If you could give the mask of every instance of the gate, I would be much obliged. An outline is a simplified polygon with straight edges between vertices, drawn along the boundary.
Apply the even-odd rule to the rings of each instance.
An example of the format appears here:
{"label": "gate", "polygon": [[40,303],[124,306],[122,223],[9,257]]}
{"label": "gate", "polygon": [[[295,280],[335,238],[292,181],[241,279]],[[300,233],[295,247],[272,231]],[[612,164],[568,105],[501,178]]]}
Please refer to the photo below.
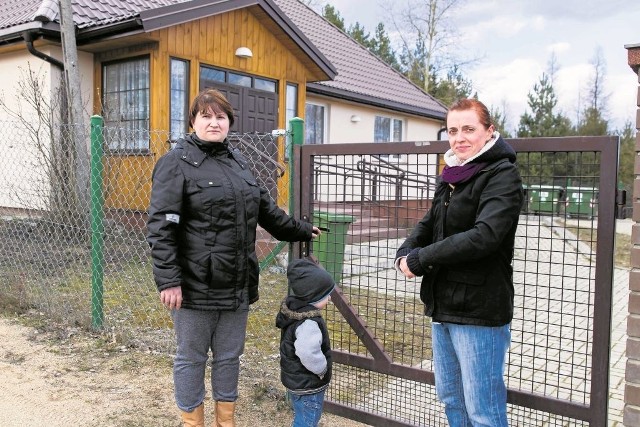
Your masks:
{"label": "gate", "polygon": [[[296,177],[296,194],[301,194],[296,213],[315,222],[320,218],[350,218],[348,223],[329,225],[322,246],[296,247],[299,256],[310,250],[325,264],[341,249],[345,257],[326,266],[337,278],[340,287],[325,315],[331,334],[335,370],[325,406],[329,412],[374,425],[395,426],[447,426],[444,411],[435,394],[429,318],[425,317],[419,297],[419,279],[406,279],[393,268],[395,252],[414,225],[428,210],[448,142],[431,142],[307,145],[296,148]],[[594,208],[598,215],[576,216],[566,210],[566,204],[559,200],[557,209],[531,212],[523,208],[516,237],[514,260],[515,311],[512,326],[512,340],[505,373],[508,390],[508,411],[511,425],[526,426],[606,426],[616,201],[618,137],[570,137],[560,138],[508,140],[518,154],[518,165],[526,188],[539,186],[596,188],[600,190]]]}

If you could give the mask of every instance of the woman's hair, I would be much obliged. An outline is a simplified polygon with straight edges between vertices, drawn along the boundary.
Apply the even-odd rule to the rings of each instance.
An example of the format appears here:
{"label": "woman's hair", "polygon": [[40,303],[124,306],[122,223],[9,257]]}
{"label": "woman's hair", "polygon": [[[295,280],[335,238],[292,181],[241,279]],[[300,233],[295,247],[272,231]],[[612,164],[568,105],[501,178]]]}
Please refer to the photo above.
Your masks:
{"label": "woman's hair", "polygon": [[224,95],[216,89],[206,89],[197,95],[192,102],[189,112],[189,120],[191,125],[192,125],[198,113],[204,114],[210,110],[217,114],[224,113],[228,116],[229,122],[229,127],[232,127],[234,123],[234,113],[233,108]]}
{"label": "woman's hair", "polygon": [[493,122],[488,109],[484,104],[476,99],[470,99],[465,98],[455,101],[449,108],[447,115],[447,119],[449,112],[454,111],[474,110],[477,114],[480,122],[487,130],[493,123]]}

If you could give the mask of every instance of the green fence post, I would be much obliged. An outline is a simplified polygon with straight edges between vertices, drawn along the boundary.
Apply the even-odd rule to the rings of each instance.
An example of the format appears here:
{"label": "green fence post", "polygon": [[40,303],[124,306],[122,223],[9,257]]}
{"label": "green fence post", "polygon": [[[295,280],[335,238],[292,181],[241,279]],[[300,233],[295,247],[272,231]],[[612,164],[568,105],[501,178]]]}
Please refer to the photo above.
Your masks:
{"label": "green fence post", "polygon": [[103,118],[97,115],[91,116],[91,163],[90,178],[91,210],[90,214],[91,222],[91,245],[92,279],[92,296],[91,300],[92,310],[92,325],[94,329],[98,329],[102,327],[104,319],[103,306],[103,293],[104,255],[103,251],[104,233],[103,219],[104,215],[103,210],[104,203],[102,186],[103,176]]}
{"label": "green fence post", "polygon": [[[295,116],[290,122],[289,126],[291,136],[291,140],[285,140],[285,149],[289,164],[289,195],[288,199],[289,213],[293,214],[295,200],[294,189],[294,170],[295,163],[293,155],[293,145],[302,145],[304,140],[304,120]],[[284,241],[280,241],[275,247],[260,263],[259,266],[260,272],[269,265],[284,248],[288,243]],[[292,258],[292,244],[289,245],[288,261],[291,262]]]}
{"label": "green fence post", "polygon": [[[294,117],[289,121],[289,126],[291,137],[291,142],[288,146],[289,172],[289,212],[292,216],[294,212],[295,201],[294,186],[294,180],[298,178],[295,175],[295,167],[294,146],[302,146],[304,142],[304,120],[299,117]],[[293,258],[293,244],[291,244],[288,256],[288,261],[291,262]]]}

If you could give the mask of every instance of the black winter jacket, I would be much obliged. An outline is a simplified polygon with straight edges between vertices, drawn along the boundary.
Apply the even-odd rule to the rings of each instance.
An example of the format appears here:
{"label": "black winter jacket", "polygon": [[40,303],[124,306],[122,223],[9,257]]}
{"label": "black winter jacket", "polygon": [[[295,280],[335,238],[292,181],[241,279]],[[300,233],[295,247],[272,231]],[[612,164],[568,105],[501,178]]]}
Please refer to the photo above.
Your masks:
{"label": "black winter jacket", "polygon": [[514,296],[512,262],[516,229],[523,200],[523,192],[521,178],[515,164],[515,151],[500,137],[494,146],[473,161],[489,163],[469,181],[452,186],[441,180],[435,193],[432,206],[398,250],[396,258],[407,255],[415,248],[421,248],[417,253],[420,269],[426,273],[422,281],[420,294],[425,306],[425,314],[432,317],[433,321],[488,326],[501,326],[512,321]]}
{"label": "black winter jacket", "polygon": [[290,241],[310,240],[312,236],[312,224],[295,220],[277,207],[265,189],[260,187],[239,152],[229,150],[227,143],[205,143],[192,134],[178,141],[175,148],[160,158],[154,168],[152,179],[152,189],[147,226],[147,240],[151,248],[154,279],[159,290],[182,285],[183,308],[207,310],[235,310],[241,306],[246,306],[258,300],[259,266],[255,250],[256,230],[258,224],[279,240]]}

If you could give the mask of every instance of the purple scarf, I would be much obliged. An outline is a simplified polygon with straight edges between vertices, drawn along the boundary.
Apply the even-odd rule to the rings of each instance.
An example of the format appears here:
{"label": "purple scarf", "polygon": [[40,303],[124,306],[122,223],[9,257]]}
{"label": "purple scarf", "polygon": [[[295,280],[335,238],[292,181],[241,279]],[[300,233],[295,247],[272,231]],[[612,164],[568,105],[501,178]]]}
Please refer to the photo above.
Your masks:
{"label": "purple scarf", "polygon": [[451,184],[457,184],[466,182],[474,176],[481,170],[489,164],[485,162],[479,163],[469,163],[465,165],[461,166],[445,166],[442,174],[442,178],[444,182]]}

